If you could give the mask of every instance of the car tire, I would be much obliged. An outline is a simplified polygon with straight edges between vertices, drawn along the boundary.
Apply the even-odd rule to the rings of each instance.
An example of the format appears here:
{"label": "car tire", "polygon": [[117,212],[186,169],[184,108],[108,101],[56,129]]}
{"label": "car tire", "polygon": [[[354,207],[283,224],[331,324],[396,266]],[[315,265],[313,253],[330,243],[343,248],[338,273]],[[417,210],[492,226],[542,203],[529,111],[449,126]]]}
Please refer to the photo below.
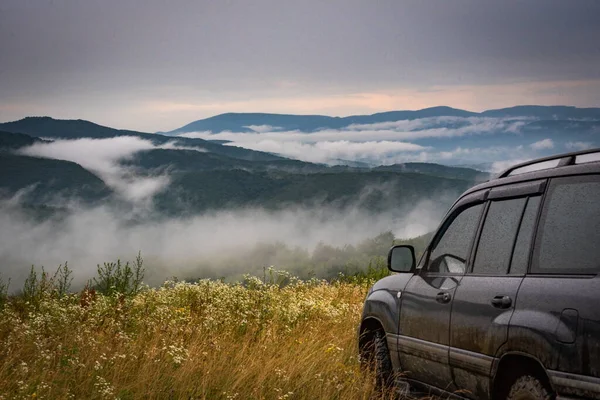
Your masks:
{"label": "car tire", "polygon": [[393,369],[389,351],[384,332],[377,330],[373,336],[373,343],[374,369],[377,387],[380,389],[385,389],[390,388],[393,384]]}
{"label": "car tire", "polygon": [[553,399],[553,395],[546,385],[537,378],[530,375],[525,375],[516,379],[510,388],[509,393],[506,399],[509,400],[549,400]]}

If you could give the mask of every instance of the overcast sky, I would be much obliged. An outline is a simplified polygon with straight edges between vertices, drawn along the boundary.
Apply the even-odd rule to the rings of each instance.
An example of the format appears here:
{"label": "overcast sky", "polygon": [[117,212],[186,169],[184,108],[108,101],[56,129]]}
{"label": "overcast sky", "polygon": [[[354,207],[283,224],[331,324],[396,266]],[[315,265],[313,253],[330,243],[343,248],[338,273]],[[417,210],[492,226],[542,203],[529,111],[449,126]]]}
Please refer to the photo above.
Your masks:
{"label": "overcast sky", "polygon": [[0,121],[14,120],[29,115],[48,115],[58,118],[80,118],[115,127],[148,131],[171,130],[192,121],[224,112],[267,112],[344,115],[445,105],[477,111],[520,104],[560,104],[600,107],[600,0],[515,0],[493,1],[469,0],[437,1],[421,0],[339,1],[305,0],[202,1],[130,0],[1,0],[0,5]]}

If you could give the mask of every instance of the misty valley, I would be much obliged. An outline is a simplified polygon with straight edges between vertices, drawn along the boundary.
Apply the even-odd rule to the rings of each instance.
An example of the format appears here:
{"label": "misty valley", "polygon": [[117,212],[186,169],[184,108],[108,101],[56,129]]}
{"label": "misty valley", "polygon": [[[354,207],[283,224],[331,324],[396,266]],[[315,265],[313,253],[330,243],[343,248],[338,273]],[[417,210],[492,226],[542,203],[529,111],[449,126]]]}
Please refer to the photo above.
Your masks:
{"label": "misty valley", "polygon": [[384,257],[392,244],[403,242],[422,250],[445,212],[460,192],[489,177],[489,173],[471,168],[420,162],[373,165],[356,159],[314,163],[210,140],[114,130],[84,121],[64,121],[47,118],[29,118],[0,126],[0,338],[1,342],[0,392],[28,398],[187,398],[367,398],[379,392],[372,373],[359,367],[354,334],[367,289],[378,279],[388,274]]}
{"label": "misty valley", "polygon": [[226,114],[194,122],[171,132],[148,133],[115,129],[84,121],[34,117],[0,124],[0,362],[0,398],[189,399],[392,399],[399,394],[392,388],[382,388],[375,368],[364,368],[366,360],[359,358],[356,331],[366,295],[376,281],[389,275],[386,256],[392,244],[414,245],[417,261],[445,214],[460,193],[520,161],[555,153],[599,146],[600,110],[569,107],[519,107],[475,113],[443,107],[342,118],[267,114]]}
{"label": "misty valley", "polygon": [[12,280],[14,289],[24,281],[31,266],[53,268],[67,261],[73,269],[75,286],[80,287],[94,275],[99,263],[132,259],[141,251],[146,263],[146,283],[157,286],[173,275],[181,279],[220,278],[235,282],[245,274],[259,274],[269,266],[302,277],[334,278],[341,272],[352,274],[366,269],[370,262],[379,262],[393,242],[421,237],[434,230],[458,194],[516,162],[551,153],[599,146],[600,110],[592,108],[523,106],[477,113],[445,107],[344,117],[230,113],[196,121],[169,132],[148,133],[111,128],[83,120],[60,120],[47,117],[30,117],[0,124],[0,189],[1,203],[0,257],[3,278]]}
{"label": "misty valley", "polygon": [[[245,274],[259,274],[268,267],[286,270],[300,277],[333,278],[341,272],[356,273],[384,256],[395,240],[422,236],[433,230],[455,197],[473,184],[488,179],[489,173],[471,168],[422,162],[399,163],[376,166],[356,159],[331,163],[316,163],[282,157],[278,154],[248,149],[215,140],[117,130],[80,120],[56,120],[45,117],[33,117],[0,125],[0,179],[2,234],[0,254],[5,278],[10,278],[15,288],[26,278],[30,266],[53,268],[67,261],[74,271],[75,285],[80,288],[95,273],[98,263],[120,260],[131,260],[140,250],[146,262],[146,282],[156,285],[173,276],[191,280],[209,277],[238,280]],[[248,122],[233,118],[239,124],[250,124],[257,118],[250,114]]]}
{"label": "misty valley", "polygon": [[187,0],[0,0],[0,400],[437,400],[455,398],[474,400],[600,400],[600,314],[599,217],[600,211],[600,0],[457,1]]}

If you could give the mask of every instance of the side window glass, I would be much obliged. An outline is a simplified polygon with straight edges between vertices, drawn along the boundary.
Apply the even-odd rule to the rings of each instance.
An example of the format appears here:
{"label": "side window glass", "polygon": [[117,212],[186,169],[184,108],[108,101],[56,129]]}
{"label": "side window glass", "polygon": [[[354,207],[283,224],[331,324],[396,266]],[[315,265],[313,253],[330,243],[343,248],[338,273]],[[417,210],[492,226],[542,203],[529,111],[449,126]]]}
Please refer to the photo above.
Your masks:
{"label": "side window glass", "polygon": [[428,272],[441,273],[464,274],[466,266],[466,261],[478,226],[483,204],[479,204],[463,210],[455,217],[439,239],[438,238],[434,244],[430,253],[427,270]]}
{"label": "side window glass", "polygon": [[514,249],[509,274],[525,274],[527,270],[534,229],[540,203],[541,196],[538,196],[529,198],[521,223]]}
{"label": "side window glass", "polygon": [[550,273],[584,273],[593,274],[600,273],[600,176],[589,176],[585,177],[553,178],[546,198],[536,241],[536,246],[533,263],[533,272]]}
{"label": "side window glass", "polygon": [[491,274],[502,275],[507,274],[509,266],[511,254],[527,198],[518,198],[509,200],[493,201],[490,204],[480,238],[476,253],[473,269],[473,273],[480,274]]}

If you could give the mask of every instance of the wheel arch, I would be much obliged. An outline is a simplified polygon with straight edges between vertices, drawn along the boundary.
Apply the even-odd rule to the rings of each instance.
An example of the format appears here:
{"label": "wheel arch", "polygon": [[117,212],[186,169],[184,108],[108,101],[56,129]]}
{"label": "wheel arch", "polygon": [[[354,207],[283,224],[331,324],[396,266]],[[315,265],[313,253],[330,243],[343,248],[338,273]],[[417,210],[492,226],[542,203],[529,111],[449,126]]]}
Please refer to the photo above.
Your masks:
{"label": "wheel arch", "polygon": [[385,334],[385,330],[382,323],[379,318],[372,316],[368,316],[362,320],[359,329],[359,335],[358,340],[359,352],[362,353],[365,351],[366,347],[371,340],[373,335],[379,330]]}
{"label": "wheel arch", "polygon": [[494,369],[491,390],[492,400],[504,400],[510,389],[510,385],[519,377],[525,375],[531,375],[537,378],[544,384],[555,394],[556,391],[544,365],[536,358],[528,354],[520,352],[508,352],[501,357]]}

